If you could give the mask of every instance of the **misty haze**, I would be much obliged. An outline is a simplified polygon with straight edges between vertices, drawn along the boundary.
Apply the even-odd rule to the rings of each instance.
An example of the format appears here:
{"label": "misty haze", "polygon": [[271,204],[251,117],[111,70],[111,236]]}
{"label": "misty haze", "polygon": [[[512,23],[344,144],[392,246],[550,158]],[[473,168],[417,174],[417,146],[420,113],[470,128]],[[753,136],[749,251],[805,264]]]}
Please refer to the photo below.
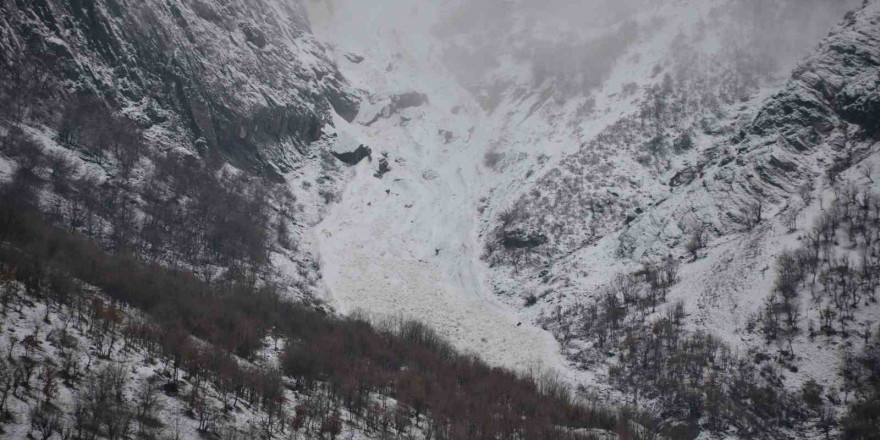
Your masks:
{"label": "misty haze", "polygon": [[0,439],[83,440],[534,440],[880,439],[880,0],[1,0],[0,5]]}

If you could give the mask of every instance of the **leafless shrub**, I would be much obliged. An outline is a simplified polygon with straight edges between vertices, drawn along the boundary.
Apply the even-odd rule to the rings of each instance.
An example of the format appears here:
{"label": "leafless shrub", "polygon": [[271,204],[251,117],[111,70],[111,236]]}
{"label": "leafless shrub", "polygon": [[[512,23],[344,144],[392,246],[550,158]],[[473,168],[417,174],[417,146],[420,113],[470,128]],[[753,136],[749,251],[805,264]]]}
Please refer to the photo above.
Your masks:
{"label": "leafless shrub", "polygon": [[813,193],[815,190],[815,186],[813,180],[809,180],[801,185],[798,189],[798,193],[802,199],[805,205],[809,205],[812,201],[813,197]]}
{"label": "leafless shrub", "polygon": [[706,246],[706,239],[707,229],[705,224],[701,222],[695,222],[691,227],[687,242],[685,244],[686,251],[692,256],[693,260],[696,260],[698,256],[698,252]]}
{"label": "leafless shrub", "polygon": [[759,197],[754,200],[746,202],[740,209],[741,218],[739,219],[744,228],[749,231],[753,229],[763,221],[764,203],[762,199]]}
{"label": "leafless shrub", "polygon": [[337,201],[337,196],[334,191],[327,189],[323,188],[318,191],[319,195],[323,200],[326,205],[328,205]]}
{"label": "leafless shrub", "polygon": [[506,155],[500,152],[494,151],[489,151],[484,155],[483,162],[485,167],[493,170],[497,170],[497,168]]}

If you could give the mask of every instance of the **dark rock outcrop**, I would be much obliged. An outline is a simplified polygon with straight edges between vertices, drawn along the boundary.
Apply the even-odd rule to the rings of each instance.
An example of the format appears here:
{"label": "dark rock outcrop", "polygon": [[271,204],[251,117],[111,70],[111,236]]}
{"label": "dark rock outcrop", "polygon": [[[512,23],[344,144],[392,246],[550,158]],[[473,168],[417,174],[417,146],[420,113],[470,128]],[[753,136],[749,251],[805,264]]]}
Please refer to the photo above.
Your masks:
{"label": "dark rock outcrop", "polygon": [[880,127],[880,82],[876,74],[880,64],[880,20],[872,11],[864,10],[853,15],[850,20],[833,31],[813,55],[808,58],[795,70],[787,87],[768,102],[754,121],[751,133],[761,136],[776,132],[786,135],[794,135],[799,128],[813,127],[824,135],[840,120],[857,125],[872,133]]}
{"label": "dark rock outcrop", "polygon": [[348,165],[353,166],[357,164],[365,158],[371,158],[372,152],[370,148],[363,145],[361,145],[353,151],[349,152],[339,153],[333,152],[332,154],[338,159],[344,163]]}
{"label": "dark rock outcrop", "polygon": [[[683,242],[685,232],[680,226],[698,217],[703,223],[711,223],[712,230],[719,235],[742,233],[744,225],[755,222],[745,217],[756,208],[773,214],[796,203],[799,191],[821,179],[839,175],[873,153],[880,122],[880,4],[869,3],[832,30],[811,55],[801,62],[783,89],[765,101],[753,121],[719,149],[723,158],[717,164],[704,167],[696,180],[692,169],[684,169],[669,184],[676,188],[666,207],[655,216],[642,216],[631,221],[621,237],[621,256],[642,253],[666,254],[672,245]],[[657,217],[671,220],[656,223]]]}
{"label": "dark rock outcrop", "polygon": [[391,102],[386,106],[369,121],[364,124],[370,126],[376,122],[381,118],[389,118],[393,115],[398,114],[400,111],[408,108],[419,107],[429,103],[429,99],[425,94],[413,91],[391,96],[390,100]]}
{"label": "dark rock outcrop", "polygon": [[526,249],[535,248],[545,244],[548,242],[547,236],[538,232],[528,232],[521,229],[515,229],[517,230],[506,231],[508,230],[502,231],[500,239],[502,245],[507,249]]}
{"label": "dark rock outcrop", "polygon": [[384,175],[391,171],[391,169],[387,157],[382,157],[379,161],[379,167],[375,174],[374,172],[374,177],[381,179],[385,176]]}
{"label": "dark rock outcrop", "polygon": [[347,60],[355,64],[359,64],[363,62],[365,59],[364,57],[356,54],[350,53],[343,54]]}
{"label": "dark rock outcrop", "polygon": [[413,107],[418,107],[427,104],[429,101],[427,95],[417,92],[407,92],[391,97],[391,113],[396,113],[400,110]]}

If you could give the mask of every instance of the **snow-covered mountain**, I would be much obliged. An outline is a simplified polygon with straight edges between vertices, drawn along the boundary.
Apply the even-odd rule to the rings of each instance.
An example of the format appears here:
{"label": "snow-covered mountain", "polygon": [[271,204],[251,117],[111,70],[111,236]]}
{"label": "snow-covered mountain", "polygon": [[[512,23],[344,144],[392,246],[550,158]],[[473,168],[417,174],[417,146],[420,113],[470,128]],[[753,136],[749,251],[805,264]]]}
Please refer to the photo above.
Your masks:
{"label": "snow-covered mountain", "polygon": [[[317,35],[332,43],[331,53],[354,85],[366,94],[365,104],[354,125],[350,149],[362,143],[387,154],[392,171],[377,182],[370,171],[358,169],[354,174],[364,183],[349,183],[349,190],[358,205],[333,208],[349,222],[369,228],[362,213],[376,212],[379,227],[398,237],[415,228],[419,245],[390,246],[413,255],[406,260],[440,261],[450,257],[458,265],[461,258],[448,252],[467,248],[470,255],[478,254],[491,265],[557,267],[580,252],[599,252],[601,239],[623,229],[649,208],[695,178],[718,147],[750,123],[766,98],[781,87],[789,65],[767,66],[760,52],[733,54],[746,48],[725,40],[751,24],[733,22],[742,5],[724,2],[676,3],[648,6],[629,23],[617,23],[579,35],[590,46],[604,47],[608,38],[619,52],[608,57],[592,87],[566,76],[566,67],[536,79],[538,61],[528,55],[528,48],[570,35],[570,30],[528,37],[533,30],[522,30],[515,19],[508,21],[512,44],[485,64],[491,65],[465,81],[460,67],[448,58],[461,51],[482,51],[478,34],[498,21],[447,38],[443,24],[451,9],[426,2],[376,7],[338,2],[310,2],[310,13]],[[508,295],[527,289],[506,287],[504,279],[520,285],[524,279],[515,267],[492,279]],[[424,94],[425,100],[404,108],[394,103],[411,93]],[[665,256],[666,251],[639,249],[637,258]],[[373,291],[373,283],[357,283],[357,279],[373,272],[357,270],[352,282]],[[636,253],[626,236],[615,252]],[[789,8],[768,6],[764,12],[787,16]],[[352,228],[332,224],[323,235],[336,234]],[[464,233],[475,241],[467,243],[445,242]],[[375,235],[357,230],[350,232],[376,244]],[[447,204],[459,219],[435,213]],[[430,197],[419,191],[437,186],[441,193]],[[560,54],[580,55],[580,47],[565,48]],[[847,5],[840,5],[839,14],[825,21],[829,25],[839,19]],[[807,53],[815,42],[790,49]],[[417,221],[422,204],[431,212]],[[479,43],[462,48],[469,36]],[[577,83],[577,94],[562,87]],[[569,268],[561,270],[573,278],[578,272]],[[391,301],[408,308],[410,301]],[[345,209],[357,209],[358,215],[349,215]],[[369,301],[370,295],[359,295],[359,301]],[[445,187],[460,182],[465,188]]]}
{"label": "snow-covered mountain", "polygon": [[[855,168],[873,160],[873,93],[876,4],[846,15],[858,2],[664,2],[627,4],[626,21],[611,16],[585,31],[568,21],[543,21],[528,2],[470,4],[457,8],[423,1],[379,6],[336,1],[308,4],[316,35],[326,41],[342,72],[363,92],[365,105],[353,125],[338,124],[355,146],[363,144],[382,154],[392,170],[378,179],[374,176],[383,162],[362,163],[352,170],[341,201],[315,232],[332,301],[341,310],[362,309],[372,314],[413,316],[430,323],[457,344],[501,365],[520,367],[540,364],[560,372],[572,382],[627,397],[619,378],[618,346],[600,346],[579,328],[590,319],[583,313],[625,277],[637,278],[636,294],[654,298],[646,267],[669,267],[672,274],[659,301],[632,322],[651,323],[679,300],[684,307],[686,332],[707,332],[747,358],[769,350],[753,326],[776,282],[776,256],[799,245],[791,217],[800,231],[809,231],[817,212],[833,198],[825,170],[837,165],[843,183],[868,184]],[[829,389],[829,399],[840,402],[837,349],[816,348],[803,332],[797,361],[781,360],[777,365],[792,370],[767,380],[795,391],[810,378]],[[860,314],[862,323],[876,320],[876,307],[870,305]],[[805,304],[803,326],[819,313]],[[412,105],[398,105],[402,97],[424,96]],[[813,188],[806,207],[802,201],[803,188]],[[531,325],[553,333],[552,340]],[[671,405],[655,397],[652,404]]]}
{"label": "snow-covered mountain", "polygon": [[[858,373],[839,374],[841,362],[863,349],[876,325],[877,219],[877,138],[880,5],[876,1],[770,0],[569,1],[299,0],[228,1],[22,0],[0,4],[0,59],[3,69],[0,176],[4,182],[31,176],[40,182],[34,196],[54,219],[116,251],[133,251],[160,265],[190,270],[206,281],[241,277],[253,285],[276,281],[285,295],[337,315],[416,319],[435,329],[457,349],[472,353],[494,366],[559,376],[584,400],[645,409],[657,419],[628,429],[653,431],[669,438],[819,438],[844,411]],[[348,434],[370,439],[378,433],[356,425],[357,415],[346,413]],[[821,389],[818,408],[801,401],[801,392],[815,382]],[[27,332],[39,333],[35,305],[20,313]],[[137,135],[123,143],[112,141],[117,121]],[[20,142],[41,152],[34,156],[7,146]],[[142,362],[137,351],[118,355],[128,363]],[[267,349],[257,366],[277,361]],[[244,423],[244,415],[228,423],[233,428]]]}

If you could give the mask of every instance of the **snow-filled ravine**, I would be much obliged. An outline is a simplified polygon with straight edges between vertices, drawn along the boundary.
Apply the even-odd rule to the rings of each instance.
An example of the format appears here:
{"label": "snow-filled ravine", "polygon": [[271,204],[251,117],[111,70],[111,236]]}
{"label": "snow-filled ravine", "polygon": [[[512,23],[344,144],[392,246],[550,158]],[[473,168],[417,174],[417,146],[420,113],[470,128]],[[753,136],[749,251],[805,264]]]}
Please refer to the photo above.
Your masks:
{"label": "snow-filled ravine", "polygon": [[[364,7],[338,8],[331,18],[322,3],[310,10],[312,24],[318,37],[335,45],[331,51],[354,86],[367,91],[359,117],[352,123],[336,118],[337,151],[353,151],[362,143],[372,148],[372,161],[365,159],[350,169],[344,189],[323,220],[313,231],[311,241],[319,252],[330,303],[343,314],[359,310],[372,316],[414,318],[429,324],[460,349],[475,353],[491,364],[522,370],[535,368],[565,371],[561,354],[552,335],[520,319],[517,310],[498,301],[488,285],[479,237],[479,200],[499,176],[482,165],[493,131],[475,100],[437,64],[433,64],[431,41],[400,41],[395,29],[383,27],[383,23],[395,22],[386,16],[391,10]],[[419,106],[391,111],[389,97],[415,91],[427,95],[429,101]],[[374,176],[385,153],[391,170],[381,178]],[[399,26],[420,26],[403,7],[407,19],[395,21]],[[429,21],[432,12],[424,8],[419,15]],[[406,35],[426,35],[422,32],[411,32]]]}
{"label": "snow-filled ravine", "polygon": [[355,168],[341,198],[315,232],[320,252],[324,277],[334,306],[344,314],[359,309],[371,314],[415,318],[428,323],[462,349],[473,351],[492,364],[521,368],[552,364],[559,361],[555,342],[550,334],[519,322],[515,314],[496,301],[486,287],[477,261],[480,249],[474,233],[476,223],[474,199],[463,171],[455,162],[438,165],[431,153],[422,157],[414,154],[401,157],[407,161],[392,162],[393,171],[380,180],[374,177],[374,170],[366,160]]}
{"label": "snow-filled ravine", "polygon": [[[694,20],[692,14],[707,14],[716,1],[664,11],[669,24],[646,35],[635,48],[622,54],[602,86],[588,99],[586,95],[559,102],[539,89],[529,90],[531,70],[509,59],[498,68],[501,82],[513,81],[526,90],[521,97],[516,91],[488,108],[444,66],[442,44],[430,30],[442,12],[437,10],[439,2],[390,0],[381,7],[354,0],[341,0],[330,2],[307,2],[312,29],[348,81],[362,92],[361,111],[352,123],[335,118],[336,152],[352,152],[362,144],[372,148],[372,161],[365,160],[349,170],[343,190],[307,241],[319,253],[329,302],[342,314],[359,310],[377,317],[397,316],[417,319],[431,325],[459,348],[476,353],[490,363],[518,369],[537,367],[553,370],[578,383],[596,384],[601,371],[578,371],[568,366],[553,335],[535,326],[537,308],[524,308],[521,296],[505,294],[516,291],[514,279],[504,279],[498,292],[498,278],[480,258],[487,219],[493,219],[562,159],[625,114],[635,113],[639,94],[628,96],[619,93],[626,85],[649,78],[685,24]],[[645,170],[633,169],[629,176],[636,181],[654,182]],[[579,110],[587,101],[600,110],[584,118]],[[384,154],[391,171],[377,179],[376,174]],[[485,163],[489,152],[499,157],[497,167]],[[665,197],[665,189],[649,188]]]}
{"label": "snow-filled ravine", "polygon": [[[355,151],[362,144],[372,149],[372,158],[348,169],[343,188],[305,242],[319,254],[328,302],[342,314],[360,310],[372,316],[414,318],[429,324],[461,349],[473,352],[492,364],[521,369],[541,367],[557,371],[577,383],[604,386],[602,367],[585,371],[570,367],[553,336],[535,325],[541,315],[584,301],[618,274],[637,271],[641,260],[617,258],[618,234],[608,234],[596,245],[577,248],[549,268],[550,276],[510,275],[509,268],[490,269],[480,257],[493,221],[526,193],[542,190],[536,180],[559,171],[563,158],[593,167],[583,180],[591,192],[614,195],[614,199],[634,200],[639,207],[607,221],[624,222],[625,215],[655,206],[645,218],[671,219],[660,203],[674,196],[691,204],[690,192],[677,191],[667,184],[679,170],[703,161],[702,154],[754,115],[784,82],[771,78],[721,111],[718,135],[697,135],[693,151],[673,157],[665,167],[649,167],[635,161],[638,152],[590,151],[590,143],[615,123],[639,112],[647,91],[664,81],[663,68],[677,76],[695,69],[694,83],[722,78],[727,69],[715,66],[721,60],[723,31],[701,39],[685,52],[702,64],[681,55],[682,35],[703,35],[702,22],[725,27],[711,17],[724,0],[658,3],[638,13],[639,36],[611,60],[602,85],[583,95],[560,95],[551,81],[535,84],[530,68],[503,54],[482,88],[467,90],[448,68],[443,52],[451,47],[432,32],[444,2],[417,0],[385,0],[381,6],[358,0],[307,1],[313,31],[352,86],[361,91],[361,109],[354,122],[335,118],[333,147],[338,153]],[[693,313],[692,327],[717,333],[736,346],[747,315],[756,309],[774,278],[760,270],[772,264],[773,252],[760,252],[727,238],[709,245],[720,253],[682,268],[684,280],[670,295]],[[552,210],[538,217],[550,224],[570,224],[573,219],[560,217]],[[537,306],[524,307],[522,293],[536,293],[542,300]],[[565,175],[550,183],[566,186]],[[390,171],[378,174],[384,160]],[[500,98],[490,89],[501,86]]]}
{"label": "snow-filled ravine", "polygon": [[[504,279],[499,290],[498,276],[480,258],[488,221],[513,204],[539,178],[622,115],[635,112],[639,94],[624,96],[618,92],[628,84],[648,78],[686,22],[693,21],[691,14],[705,14],[716,1],[701,3],[701,7],[665,10],[670,24],[640,40],[637,48],[621,53],[605,83],[591,95],[573,96],[566,100],[547,99],[547,90],[531,89],[531,69],[505,57],[497,70],[498,82],[522,84],[503,99],[487,106],[486,97],[465,88],[444,65],[442,42],[430,31],[443,11],[437,10],[439,2],[391,0],[379,7],[359,1],[340,0],[331,2],[307,2],[312,29],[353,87],[363,91],[361,112],[351,124],[339,118],[334,121],[337,152],[354,151],[361,143],[373,149],[372,162],[365,160],[348,172],[344,191],[312,234],[311,242],[320,256],[329,302],[343,314],[358,310],[377,316],[400,316],[425,321],[462,349],[477,353],[490,363],[519,369],[537,366],[557,371],[575,382],[596,384],[601,371],[575,371],[564,359],[553,336],[535,325],[538,308],[525,308],[512,279]],[[384,152],[391,170],[380,179],[374,176]],[[580,108],[589,104],[600,110],[584,118]],[[645,171],[633,170],[631,179],[650,181]],[[487,152],[497,156],[497,166],[486,163]],[[414,93],[424,95],[425,102],[413,102]]]}

